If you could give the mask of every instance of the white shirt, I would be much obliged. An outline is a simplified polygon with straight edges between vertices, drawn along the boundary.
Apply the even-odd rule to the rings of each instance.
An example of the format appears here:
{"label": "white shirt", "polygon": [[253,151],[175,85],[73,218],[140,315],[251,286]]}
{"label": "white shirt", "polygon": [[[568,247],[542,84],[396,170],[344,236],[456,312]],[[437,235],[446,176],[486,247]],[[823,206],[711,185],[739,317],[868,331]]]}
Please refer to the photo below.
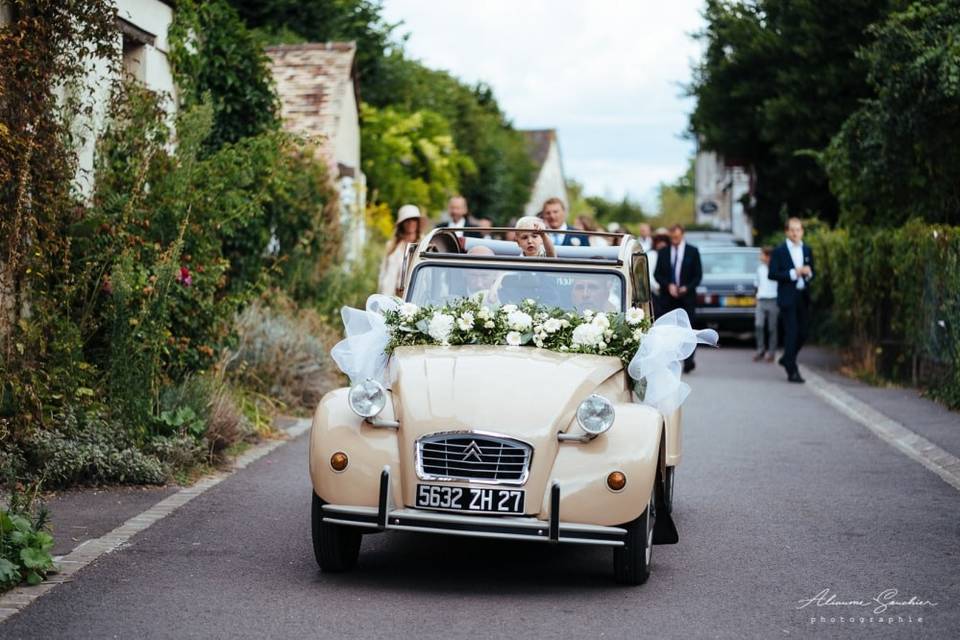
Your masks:
{"label": "white shirt", "polygon": [[769,268],[767,264],[762,263],[757,267],[756,278],[757,291],[756,296],[759,299],[775,299],[777,296],[777,281],[769,279]]}
{"label": "white shirt", "polygon": [[804,265],[803,250],[803,242],[794,244],[791,240],[787,240],[787,246],[792,260],[795,266],[789,273],[791,280],[796,281],[796,288],[800,290],[804,289],[806,282],[809,278],[799,278],[796,270]]}
{"label": "white shirt", "polygon": [[671,245],[671,264],[674,270],[674,281],[679,287],[680,283],[680,275],[685,249],[685,241],[683,241],[678,245]]}
{"label": "white shirt", "polygon": [[[466,217],[462,217],[459,221],[450,220],[447,226],[449,228],[464,228],[466,225]],[[463,237],[463,232],[455,232],[455,234],[458,238]]]}
{"label": "white shirt", "polygon": [[[551,240],[555,246],[560,246],[563,244],[564,234],[554,233],[550,233]],[[566,231],[568,228],[566,222],[559,227],[554,230],[558,231]]]}
{"label": "white shirt", "polygon": [[639,239],[639,244],[645,253],[650,252],[652,245],[652,237],[643,238]]}

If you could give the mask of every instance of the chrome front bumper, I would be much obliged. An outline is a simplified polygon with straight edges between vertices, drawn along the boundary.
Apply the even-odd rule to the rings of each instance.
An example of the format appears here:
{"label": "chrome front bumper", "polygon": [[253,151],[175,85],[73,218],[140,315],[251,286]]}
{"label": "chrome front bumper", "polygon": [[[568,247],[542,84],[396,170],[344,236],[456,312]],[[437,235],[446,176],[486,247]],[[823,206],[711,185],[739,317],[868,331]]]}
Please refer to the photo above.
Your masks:
{"label": "chrome front bumper", "polygon": [[386,467],[381,473],[378,508],[329,504],[323,505],[323,520],[330,523],[379,530],[395,530],[477,537],[610,546],[623,546],[626,530],[621,528],[585,524],[561,522],[559,518],[560,488],[555,482],[551,489],[551,513],[549,521],[523,516],[483,516],[452,514],[412,508],[393,508],[390,498],[390,470]]}

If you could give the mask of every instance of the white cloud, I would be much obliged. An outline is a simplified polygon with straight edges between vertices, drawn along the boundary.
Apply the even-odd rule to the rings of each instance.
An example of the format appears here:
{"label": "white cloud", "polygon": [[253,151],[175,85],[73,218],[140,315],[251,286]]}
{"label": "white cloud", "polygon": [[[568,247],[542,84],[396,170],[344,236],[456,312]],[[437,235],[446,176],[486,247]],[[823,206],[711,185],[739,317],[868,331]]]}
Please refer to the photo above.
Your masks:
{"label": "white cloud", "polygon": [[464,0],[385,0],[385,15],[389,21],[405,21],[400,31],[410,31],[407,53],[431,66],[448,70],[468,82],[482,81],[492,86],[503,109],[519,128],[558,127],[567,173],[586,184],[588,192],[620,197],[626,193],[646,199],[660,180],[671,180],[684,171],[693,144],[677,137],[685,128],[690,101],[681,97],[680,84],[688,82],[691,62],[698,56],[698,45],[688,35],[700,28],[702,0],[676,0],[672,2],[597,0],[486,0],[480,3]]}

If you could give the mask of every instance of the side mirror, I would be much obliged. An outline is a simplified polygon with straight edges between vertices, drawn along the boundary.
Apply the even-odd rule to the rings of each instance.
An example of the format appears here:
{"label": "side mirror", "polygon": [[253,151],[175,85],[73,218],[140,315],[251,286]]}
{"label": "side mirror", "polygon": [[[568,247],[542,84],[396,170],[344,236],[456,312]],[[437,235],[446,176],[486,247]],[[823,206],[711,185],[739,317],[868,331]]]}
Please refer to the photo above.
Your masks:
{"label": "side mirror", "polygon": [[632,305],[636,307],[643,307],[648,314],[650,313],[651,296],[648,263],[646,254],[641,250],[632,254],[631,266],[632,276],[632,286],[633,298]]}

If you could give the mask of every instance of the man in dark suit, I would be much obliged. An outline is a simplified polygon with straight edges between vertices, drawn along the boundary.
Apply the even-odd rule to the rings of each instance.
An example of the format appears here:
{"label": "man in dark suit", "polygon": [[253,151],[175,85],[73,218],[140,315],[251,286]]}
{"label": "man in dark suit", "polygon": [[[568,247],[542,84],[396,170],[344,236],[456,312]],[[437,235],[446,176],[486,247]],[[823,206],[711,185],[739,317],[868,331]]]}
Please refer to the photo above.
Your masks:
{"label": "man in dark suit", "polygon": [[[551,230],[560,231],[565,231],[569,230],[566,220],[565,206],[561,198],[551,197],[544,202],[540,215],[547,227],[548,234]],[[552,233],[550,238],[555,247],[562,246],[582,246],[586,247],[590,246],[589,236],[583,234],[561,233]]]}
{"label": "man in dark suit", "polygon": [[784,353],[778,362],[786,369],[789,382],[803,383],[804,379],[799,374],[796,358],[808,335],[809,317],[810,283],[813,277],[813,258],[811,249],[802,242],[804,230],[800,218],[790,217],[785,227],[787,239],[772,252],[770,259],[768,278],[778,282],[777,295],[777,302],[785,330]]}
{"label": "man in dark suit", "polygon": [[[664,313],[680,308],[685,310],[690,319],[691,325],[695,325],[696,290],[702,279],[702,265],[699,252],[696,247],[685,242],[683,225],[675,224],[670,230],[671,245],[659,249],[654,277],[660,287],[661,305]],[[694,355],[692,354],[684,363],[684,372],[688,373],[695,368]]]}
{"label": "man in dark suit", "polygon": [[[449,221],[440,222],[436,226],[439,228],[447,228],[454,229],[468,227],[476,227],[480,226],[479,221],[473,218],[469,213],[467,202],[463,196],[455,195],[448,200],[448,209]],[[456,231],[458,237],[482,238],[482,232],[468,231],[470,232]]]}

